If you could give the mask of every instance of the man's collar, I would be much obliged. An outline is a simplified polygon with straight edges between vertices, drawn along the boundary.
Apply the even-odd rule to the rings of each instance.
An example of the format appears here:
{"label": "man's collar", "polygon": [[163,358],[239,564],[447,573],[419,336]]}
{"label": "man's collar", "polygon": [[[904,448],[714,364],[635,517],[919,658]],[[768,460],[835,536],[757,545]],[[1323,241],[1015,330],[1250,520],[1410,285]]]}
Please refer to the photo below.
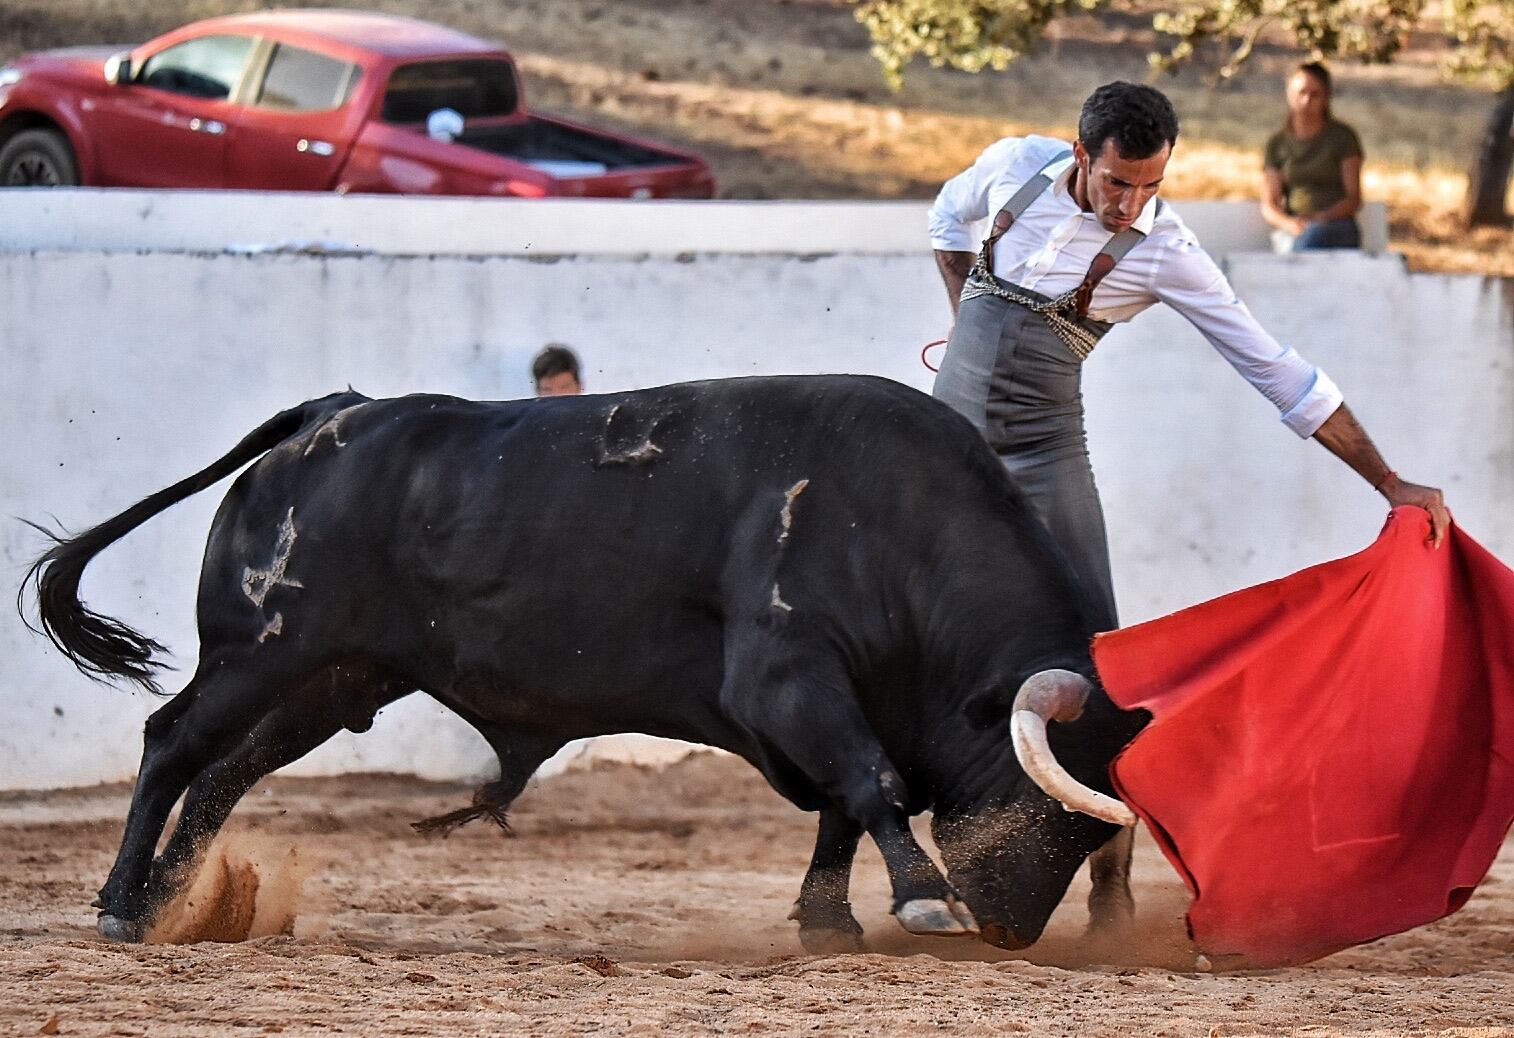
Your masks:
{"label": "man's collar", "polygon": [[[1075,164],[1075,157],[1071,155],[1047,168],[1046,172],[1052,179],[1051,190],[1067,197],[1076,205],[1076,200],[1071,198],[1070,181]],[[1154,225],[1158,202],[1157,196],[1153,196],[1133,223],[1131,228],[1145,235],[1150,234]]]}

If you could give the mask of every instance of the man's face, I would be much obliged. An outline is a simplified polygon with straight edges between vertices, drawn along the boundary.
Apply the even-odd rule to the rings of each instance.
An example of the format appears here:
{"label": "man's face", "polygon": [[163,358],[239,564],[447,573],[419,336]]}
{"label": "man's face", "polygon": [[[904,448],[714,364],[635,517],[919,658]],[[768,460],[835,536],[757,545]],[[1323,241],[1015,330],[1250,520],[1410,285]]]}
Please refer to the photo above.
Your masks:
{"label": "man's face", "polygon": [[571,372],[560,372],[555,374],[545,376],[536,382],[536,396],[541,397],[564,395],[574,395],[582,392],[582,387],[577,377]]}
{"label": "man's face", "polygon": [[1091,157],[1080,139],[1074,143],[1075,158],[1080,169],[1075,196],[1081,206],[1094,214],[1106,230],[1116,233],[1129,228],[1151,198],[1157,194],[1171,153],[1170,143],[1151,156],[1140,160],[1121,157],[1112,138],[1106,140],[1100,153]]}

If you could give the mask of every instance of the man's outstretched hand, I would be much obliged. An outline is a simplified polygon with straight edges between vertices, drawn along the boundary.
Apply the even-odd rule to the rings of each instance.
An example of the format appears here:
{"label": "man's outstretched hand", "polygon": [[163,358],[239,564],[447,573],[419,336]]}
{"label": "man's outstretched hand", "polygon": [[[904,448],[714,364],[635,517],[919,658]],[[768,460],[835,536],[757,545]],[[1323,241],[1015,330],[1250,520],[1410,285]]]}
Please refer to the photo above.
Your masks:
{"label": "man's outstretched hand", "polygon": [[1402,480],[1395,474],[1390,474],[1378,489],[1393,507],[1412,505],[1425,509],[1430,515],[1432,529],[1430,540],[1434,547],[1440,547],[1450,526],[1451,518],[1440,489],[1416,484]]}

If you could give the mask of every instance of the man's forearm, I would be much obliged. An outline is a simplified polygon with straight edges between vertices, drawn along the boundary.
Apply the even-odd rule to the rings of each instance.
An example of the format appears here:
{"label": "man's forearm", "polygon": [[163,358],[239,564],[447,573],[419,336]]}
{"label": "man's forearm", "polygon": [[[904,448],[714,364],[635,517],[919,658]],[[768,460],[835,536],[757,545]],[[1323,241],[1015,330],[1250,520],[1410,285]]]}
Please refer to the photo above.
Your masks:
{"label": "man's forearm", "polygon": [[974,254],[970,252],[960,252],[935,250],[937,265],[945,284],[954,318],[956,314],[963,286],[974,262]]}
{"label": "man's forearm", "polygon": [[1369,437],[1344,403],[1314,433],[1314,438],[1358,473],[1393,506],[1412,505],[1423,508],[1429,513],[1431,524],[1431,542],[1438,547],[1444,539],[1451,523],[1442,492],[1438,488],[1416,484],[1402,479],[1388,467]]}
{"label": "man's forearm", "polygon": [[1366,432],[1343,402],[1314,433],[1314,438],[1353,469],[1376,489],[1392,472]]}

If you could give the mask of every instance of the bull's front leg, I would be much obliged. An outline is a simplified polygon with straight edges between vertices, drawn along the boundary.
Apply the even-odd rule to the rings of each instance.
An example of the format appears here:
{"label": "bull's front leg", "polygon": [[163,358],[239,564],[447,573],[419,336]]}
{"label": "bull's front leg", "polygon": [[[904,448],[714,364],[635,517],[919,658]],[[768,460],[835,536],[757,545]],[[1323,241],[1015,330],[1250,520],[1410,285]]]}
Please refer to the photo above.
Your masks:
{"label": "bull's front leg", "polygon": [[887,868],[893,890],[895,918],[912,933],[946,936],[974,935],[979,931],[971,913],[912,835],[903,781],[868,724],[842,666],[823,655],[797,650],[793,644],[773,645],[758,637],[746,650],[760,645],[766,653],[733,652],[721,704],[757,737],[757,741],[781,755],[842,813],[875,840]]}
{"label": "bull's front leg", "polygon": [[1125,827],[1089,857],[1091,888],[1088,899],[1089,918],[1088,935],[1095,938],[1120,937],[1131,928],[1135,911],[1130,879],[1135,831],[1133,827]]}
{"label": "bull's front leg", "polygon": [[863,929],[854,917],[849,900],[851,868],[864,829],[839,808],[829,807],[820,811],[816,845],[809,869],[803,881],[800,894],[789,917],[799,922],[799,936],[804,949],[812,954],[861,951]]}

